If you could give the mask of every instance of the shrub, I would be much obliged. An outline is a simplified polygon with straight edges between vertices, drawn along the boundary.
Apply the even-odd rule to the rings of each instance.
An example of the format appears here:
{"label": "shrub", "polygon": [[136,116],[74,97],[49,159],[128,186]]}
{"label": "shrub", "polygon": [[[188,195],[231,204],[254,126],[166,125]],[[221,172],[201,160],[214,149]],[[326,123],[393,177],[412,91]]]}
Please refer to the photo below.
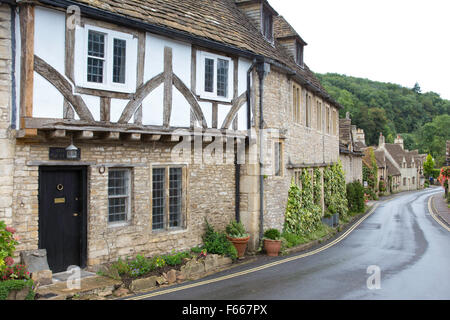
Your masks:
{"label": "shrub", "polygon": [[240,222],[234,221],[230,221],[230,222],[226,227],[226,233],[229,237],[234,238],[244,238],[249,236],[249,235],[246,231],[244,225]]}
{"label": "shrub", "polygon": [[12,280],[0,281],[0,300],[5,300],[8,296],[10,291],[15,290],[21,290],[26,287],[30,288],[29,289],[28,295],[26,296],[25,300],[34,300],[35,293],[34,290],[33,285],[34,285],[32,280],[28,279],[21,279],[19,280],[16,279]]}
{"label": "shrub", "polygon": [[4,270],[9,266],[11,266],[14,262],[13,257],[15,250],[15,246],[18,242],[15,240],[14,235],[15,231],[12,227],[7,227],[3,221],[0,221],[0,274]]}
{"label": "shrub", "polygon": [[237,259],[237,251],[231,242],[227,239],[227,235],[224,233],[215,231],[213,227],[209,224],[207,220],[205,219],[206,226],[206,230],[203,236],[204,247],[208,253],[223,255],[228,256],[234,260]]}
{"label": "shrub", "polygon": [[364,188],[360,182],[359,181],[355,181],[351,183],[348,183],[346,187],[347,193],[347,198],[349,211],[352,213],[358,213],[363,212],[365,208],[364,203],[364,196],[365,192]]}
{"label": "shrub", "polygon": [[180,265],[183,263],[183,259],[192,257],[190,256],[192,255],[188,252],[187,251],[175,253],[176,252],[172,251],[172,254],[163,256],[163,260],[164,259],[166,264],[170,266],[173,266]]}
{"label": "shrub", "polygon": [[279,240],[281,236],[279,230],[272,228],[273,229],[269,229],[264,232],[264,238],[270,239],[273,240]]}

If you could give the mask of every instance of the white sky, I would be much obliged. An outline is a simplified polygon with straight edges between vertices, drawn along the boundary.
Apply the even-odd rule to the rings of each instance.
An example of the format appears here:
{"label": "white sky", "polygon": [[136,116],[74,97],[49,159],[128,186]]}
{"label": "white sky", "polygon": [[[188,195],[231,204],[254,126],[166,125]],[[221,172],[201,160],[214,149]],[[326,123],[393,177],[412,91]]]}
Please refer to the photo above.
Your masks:
{"label": "white sky", "polygon": [[284,0],[268,0],[272,7],[290,23],[308,44],[305,48],[305,63],[315,72],[323,73],[332,72],[378,81],[396,83],[411,89],[417,80],[423,92],[433,91],[440,94],[442,98],[450,99],[450,0]]}

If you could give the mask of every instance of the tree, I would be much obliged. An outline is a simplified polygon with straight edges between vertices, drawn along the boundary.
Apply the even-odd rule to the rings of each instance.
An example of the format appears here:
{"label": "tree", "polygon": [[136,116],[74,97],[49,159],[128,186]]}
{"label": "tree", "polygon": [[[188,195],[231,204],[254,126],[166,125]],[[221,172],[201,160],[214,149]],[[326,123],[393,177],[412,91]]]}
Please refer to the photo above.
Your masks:
{"label": "tree", "polygon": [[428,154],[425,161],[423,166],[424,170],[424,175],[428,178],[432,175],[435,164],[435,162],[432,157],[431,154]]}

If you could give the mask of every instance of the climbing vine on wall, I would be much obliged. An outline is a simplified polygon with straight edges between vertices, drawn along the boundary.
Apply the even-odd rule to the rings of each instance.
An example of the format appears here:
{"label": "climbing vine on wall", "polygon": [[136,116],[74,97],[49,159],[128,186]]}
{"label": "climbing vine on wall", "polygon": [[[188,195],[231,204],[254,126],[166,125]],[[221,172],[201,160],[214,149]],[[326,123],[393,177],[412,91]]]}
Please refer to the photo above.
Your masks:
{"label": "climbing vine on wall", "polygon": [[314,180],[313,188],[314,202],[316,205],[321,206],[322,190],[322,176],[321,172],[319,168],[315,168],[313,172]]}
{"label": "climbing vine on wall", "polygon": [[344,173],[342,167],[340,160],[338,163],[331,166],[325,168],[323,173],[324,177],[324,199],[326,210],[325,215],[328,216],[338,213],[341,219],[346,218],[347,216],[348,210],[346,194],[346,186]]}
{"label": "climbing vine on wall", "polygon": [[306,169],[303,169],[300,178],[301,184],[301,188],[292,181],[288,196],[288,202],[285,215],[284,231],[287,232],[299,235],[306,235],[316,230],[321,222],[321,207],[315,204],[314,197],[314,191],[312,185],[312,178]]}

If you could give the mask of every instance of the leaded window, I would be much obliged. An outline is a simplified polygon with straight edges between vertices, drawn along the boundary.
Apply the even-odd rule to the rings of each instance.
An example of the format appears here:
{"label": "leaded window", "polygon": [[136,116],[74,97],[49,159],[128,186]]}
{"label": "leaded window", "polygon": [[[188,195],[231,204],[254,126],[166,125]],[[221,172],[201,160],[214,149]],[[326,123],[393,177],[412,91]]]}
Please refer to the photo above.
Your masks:
{"label": "leaded window", "polygon": [[123,222],[128,220],[130,209],[130,169],[110,169],[108,175],[108,222],[112,223],[117,222]]}
{"label": "leaded window", "polygon": [[88,61],[87,80],[90,82],[103,83],[104,74],[105,46],[105,35],[101,33],[94,31],[90,30],[88,36]]}
{"label": "leaded window", "polygon": [[152,226],[153,230],[162,229],[164,228],[164,223],[165,201],[165,168],[154,168],[152,176]]}
{"label": "leaded window", "polygon": [[229,61],[227,60],[221,59],[217,59],[218,66],[217,69],[217,95],[223,97],[227,97],[228,95],[228,79]]}
{"label": "leaded window", "polygon": [[113,60],[113,82],[118,83],[125,83],[125,72],[126,52],[126,41],[124,40],[118,39],[114,39]]}

